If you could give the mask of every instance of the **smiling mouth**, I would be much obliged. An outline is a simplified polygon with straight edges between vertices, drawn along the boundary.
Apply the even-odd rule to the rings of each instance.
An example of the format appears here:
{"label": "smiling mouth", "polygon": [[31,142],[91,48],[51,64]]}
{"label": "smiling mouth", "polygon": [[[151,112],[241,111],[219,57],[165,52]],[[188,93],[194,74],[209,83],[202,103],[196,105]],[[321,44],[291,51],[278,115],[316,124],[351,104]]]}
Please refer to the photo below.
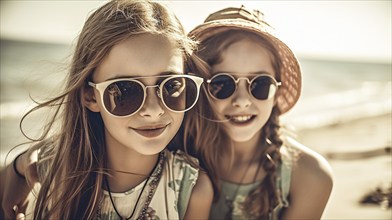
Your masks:
{"label": "smiling mouth", "polygon": [[251,123],[256,116],[257,115],[235,115],[233,116],[227,115],[224,116],[233,124],[238,125],[246,125]]}
{"label": "smiling mouth", "polygon": [[157,137],[163,133],[168,126],[169,125],[164,125],[160,126],[149,127],[137,128],[131,128],[140,135],[148,138],[152,138]]}

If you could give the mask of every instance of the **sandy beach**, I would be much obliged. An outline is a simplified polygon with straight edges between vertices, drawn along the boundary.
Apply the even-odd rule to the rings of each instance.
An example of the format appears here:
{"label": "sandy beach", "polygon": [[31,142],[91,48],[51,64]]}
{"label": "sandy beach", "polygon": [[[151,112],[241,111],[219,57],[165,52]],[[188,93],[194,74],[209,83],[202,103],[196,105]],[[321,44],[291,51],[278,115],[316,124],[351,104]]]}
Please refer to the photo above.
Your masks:
{"label": "sandy beach", "polygon": [[326,157],[331,164],[334,174],[334,187],[329,201],[323,216],[325,220],[336,219],[364,219],[369,220],[388,219],[392,219],[392,208],[384,209],[378,205],[364,205],[360,204],[360,200],[368,193],[375,190],[378,186],[384,188],[391,187],[392,181],[392,157],[391,152],[385,152],[384,148],[391,147],[391,114],[387,114],[380,116],[360,119],[324,127],[302,130],[298,131],[298,138],[302,143],[318,152]]}

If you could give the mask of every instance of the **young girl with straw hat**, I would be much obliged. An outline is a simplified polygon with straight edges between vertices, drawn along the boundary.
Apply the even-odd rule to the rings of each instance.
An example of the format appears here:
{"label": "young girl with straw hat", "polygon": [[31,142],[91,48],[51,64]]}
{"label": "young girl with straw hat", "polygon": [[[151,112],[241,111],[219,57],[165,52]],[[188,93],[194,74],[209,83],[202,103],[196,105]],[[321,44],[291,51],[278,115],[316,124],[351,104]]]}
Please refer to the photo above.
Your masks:
{"label": "young girl with straw hat", "polygon": [[299,64],[295,56],[288,46],[272,34],[271,28],[263,19],[263,14],[258,11],[251,11],[242,7],[223,9],[212,14],[200,25],[191,31],[189,35],[200,43],[196,53],[201,60],[188,62],[188,68],[205,79],[204,90],[197,105],[187,113],[183,129],[183,135],[186,151],[200,159],[202,165],[208,172],[214,186],[215,198],[210,214],[210,219],[320,219],[329,197],[332,187],[331,168],[325,159],[320,155],[285,135],[282,134],[279,117],[291,109],[300,97],[301,89],[301,72]]}

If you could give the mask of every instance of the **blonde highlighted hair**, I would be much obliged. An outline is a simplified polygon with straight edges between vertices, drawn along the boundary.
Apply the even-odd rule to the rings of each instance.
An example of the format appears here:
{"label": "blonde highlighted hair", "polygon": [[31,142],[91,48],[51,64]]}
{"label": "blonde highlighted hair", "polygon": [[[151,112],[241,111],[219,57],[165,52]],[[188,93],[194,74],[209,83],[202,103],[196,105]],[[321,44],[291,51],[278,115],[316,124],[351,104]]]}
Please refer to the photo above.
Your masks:
{"label": "blonde highlighted hair", "polygon": [[[109,52],[113,46],[123,40],[139,34],[147,33],[161,36],[169,40],[183,55],[184,59],[190,56],[195,46],[195,42],[187,37],[181,24],[174,14],[160,3],[143,0],[115,0],[107,3],[92,13],[86,21],[78,39],[71,63],[65,91],[56,97],[40,104],[25,115],[22,119],[21,124],[26,116],[39,109],[46,107],[51,107],[55,108],[54,114],[40,136],[34,141],[34,146],[30,150],[41,149],[41,163],[46,163],[47,170],[42,171],[41,188],[38,194],[34,214],[34,219],[90,219],[95,218],[102,192],[102,180],[105,173],[106,157],[104,142],[104,125],[100,114],[89,111],[83,104],[83,93],[92,88],[87,85],[87,81],[91,79],[95,70]],[[60,125],[58,131],[52,134],[56,120]]]}

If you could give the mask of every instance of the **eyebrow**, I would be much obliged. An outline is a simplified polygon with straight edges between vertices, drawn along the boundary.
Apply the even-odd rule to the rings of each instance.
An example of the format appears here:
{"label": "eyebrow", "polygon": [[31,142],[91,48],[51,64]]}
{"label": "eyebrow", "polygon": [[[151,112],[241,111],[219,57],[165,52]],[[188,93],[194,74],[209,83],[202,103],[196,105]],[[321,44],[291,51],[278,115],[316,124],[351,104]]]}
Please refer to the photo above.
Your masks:
{"label": "eyebrow", "polygon": [[[156,76],[157,77],[167,75],[179,75],[184,74],[183,72],[173,71],[163,71],[165,72],[161,72],[155,75],[149,76],[146,77],[152,77]],[[143,77],[145,76],[137,75],[132,76],[126,75],[117,75],[113,77],[108,78],[103,81],[108,81],[117,79],[126,78],[136,78]]]}

